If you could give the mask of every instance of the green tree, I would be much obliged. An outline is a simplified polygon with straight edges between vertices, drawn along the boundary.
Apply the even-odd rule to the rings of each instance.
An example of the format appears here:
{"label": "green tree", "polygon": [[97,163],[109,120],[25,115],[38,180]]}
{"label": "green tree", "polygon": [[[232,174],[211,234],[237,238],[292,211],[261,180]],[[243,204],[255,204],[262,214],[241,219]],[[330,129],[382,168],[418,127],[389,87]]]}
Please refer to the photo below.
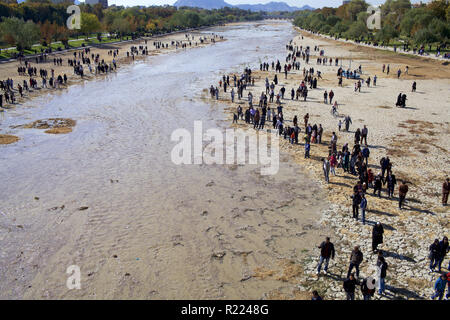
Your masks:
{"label": "green tree", "polygon": [[419,45],[426,44],[430,44],[438,41],[437,37],[427,28],[426,28],[419,30],[414,36],[414,41]]}
{"label": "green tree", "polygon": [[30,20],[26,22],[22,19],[12,17],[10,18],[5,18],[1,24],[0,22],[0,30],[2,38],[6,43],[17,46],[17,50],[22,51],[25,49],[30,49],[32,45],[39,41],[40,37],[40,32],[39,27],[35,23]]}
{"label": "green tree", "polygon": [[377,31],[375,37],[377,40],[382,42],[386,44],[387,45],[389,45],[390,41],[396,37],[398,36],[398,32],[392,26],[388,24],[384,24],[381,29]]}
{"label": "green tree", "polygon": [[80,32],[86,36],[86,40],[90,34],[101,30],[101,24],[96,15],[94,14],[82,12],[81,15],[81,28]]}
{"label": "green tree", "polygon": [[352,23],[349,29],[345,32],[345,36],[352,39],[359,39],[363,37],[364,36],[368,35],[368,31],[367,26],[363,21],[357,21],[353,23]]}
{"label": "green tree", "polygon": [[353,21],[357,20],[357,17],[360,12],[364,12],[367,11],[368,5],[364,0],[351,0],[348,4],[347,10],[348,16],[351,18],[349,19]]}

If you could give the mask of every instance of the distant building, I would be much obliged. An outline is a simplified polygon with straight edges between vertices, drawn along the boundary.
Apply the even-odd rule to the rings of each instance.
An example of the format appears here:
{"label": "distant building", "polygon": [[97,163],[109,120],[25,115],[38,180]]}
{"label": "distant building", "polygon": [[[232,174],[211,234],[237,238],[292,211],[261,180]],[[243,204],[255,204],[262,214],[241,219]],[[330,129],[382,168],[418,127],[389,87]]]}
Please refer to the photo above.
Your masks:
{"label": "distant building", "polygon": [[99,3],[102,4],[103,7],[106,8],[108,7],[108,0],[86,0],[85,3],[93,6],[94,5]]}

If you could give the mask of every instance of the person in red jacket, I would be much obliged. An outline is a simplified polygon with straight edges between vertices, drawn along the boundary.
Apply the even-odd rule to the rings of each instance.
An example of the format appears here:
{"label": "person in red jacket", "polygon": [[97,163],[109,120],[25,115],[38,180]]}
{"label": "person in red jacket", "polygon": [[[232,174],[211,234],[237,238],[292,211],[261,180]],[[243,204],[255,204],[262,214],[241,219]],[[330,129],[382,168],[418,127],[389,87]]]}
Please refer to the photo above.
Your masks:
{"label": "person in red jacket", "polygon": [[446,274],[447,278],[447,289],[446,300],[449,300],[450,298],[450,272],[449,272]]}

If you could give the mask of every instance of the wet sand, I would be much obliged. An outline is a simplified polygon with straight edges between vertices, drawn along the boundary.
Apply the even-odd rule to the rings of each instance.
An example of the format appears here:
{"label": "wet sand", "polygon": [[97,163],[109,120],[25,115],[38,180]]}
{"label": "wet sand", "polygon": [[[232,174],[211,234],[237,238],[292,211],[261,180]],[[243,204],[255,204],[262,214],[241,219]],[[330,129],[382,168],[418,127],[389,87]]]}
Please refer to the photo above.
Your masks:
{"label": "wet sand", "polygon": [[[274,176],[261,176],[258,166],[175,166],[169,158],[174,143],[169,140],[172,130],[180,128],[192,129],[195,120],[202,120],[205,128],[227,128],[224,105],[201,102],[199,92],[221,74],[273,55],[285,56],[283,45],[294,35],[291,25],[285,21],[271,24],[251,23],[217,28],[213,31],[228,40],[212,46],[155,56],[123,67],[117,73],[73,86],[56,94],[37,97],[8,113],[0,125],[2,132],[7,131],[21,138],[17,143],[1,147],[0,174],[9,191],[1,195],[0,235],[1,249],[0,271],[3,276],[0,282],[0,297],[6,299],[28,298],[35,299],[252,299],[270,298],[280,293],[308,297],[309,293],[298,291],[297,285],[304,268],[302,260],[329,232],[318,224],[321,214],[329,206],[319,185],[287,154],[282,153],[279,173]],[[69,135],[47,135],[41,129],[20,127],[44,119],[72,119],[77,123]],[[77,264],[81,270],[81,290],[68,290],[66,268]],[[256,50],[256,45],[268,39],[273,40]]]}

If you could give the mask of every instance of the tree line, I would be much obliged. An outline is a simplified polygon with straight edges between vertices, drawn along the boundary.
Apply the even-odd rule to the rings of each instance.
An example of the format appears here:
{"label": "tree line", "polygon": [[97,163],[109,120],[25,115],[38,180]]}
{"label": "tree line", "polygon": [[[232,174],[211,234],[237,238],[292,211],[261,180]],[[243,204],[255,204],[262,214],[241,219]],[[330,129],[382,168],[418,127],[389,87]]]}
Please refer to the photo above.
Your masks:
{"label": "tree line", "polygon": [[388,45],[394,40],[402,39],[405,44],[425,45],[438,44],[443,48],[447,46],[450,36],[450,6],[447,0],[435,0],[427,4],[411,4],[410,0],[386,0],[381,7],[381,27],[377,29],[368,29],[367,20],[370,15],[367,11],[369,4],[362,0],[352,0],[348,3],[344,4],[337,8],[326,7],[310,12],[304,11],[299,13],[294,20],[294,24],[303,29],[340,38],[373,42],[377,44]]}
{"label": "tree line", "polygon": [[264,14],[252,12],[235,8],[226,8],[215,10],[209,10],[194,8],[178,8],[171,6],[132,7],[114,6],[103,8],[101,4],[92,5],[80,4],[81,14],[81,30],[68,30],[66,22],[70,15],[66,12],[68,7],[74,1],[66,1],[62,3],[53,3],[49,0],[28,0],[18,5],[17,0],[0,0],[0,39],[5,44],[16,46],[19,51],[30,49],[32,45],[39,43],[44,46],[50,46],[51,42],[61,41],[67,48],[69,39],[81,36],[87,37],[91,34],[97,33],[97,37],[101,40],[101,33],[106,32],[118,38],[126,36],[138,37],[144,35],[151,35],[205,26],[209,26],[232,22],[252,21],[264,19]]}

